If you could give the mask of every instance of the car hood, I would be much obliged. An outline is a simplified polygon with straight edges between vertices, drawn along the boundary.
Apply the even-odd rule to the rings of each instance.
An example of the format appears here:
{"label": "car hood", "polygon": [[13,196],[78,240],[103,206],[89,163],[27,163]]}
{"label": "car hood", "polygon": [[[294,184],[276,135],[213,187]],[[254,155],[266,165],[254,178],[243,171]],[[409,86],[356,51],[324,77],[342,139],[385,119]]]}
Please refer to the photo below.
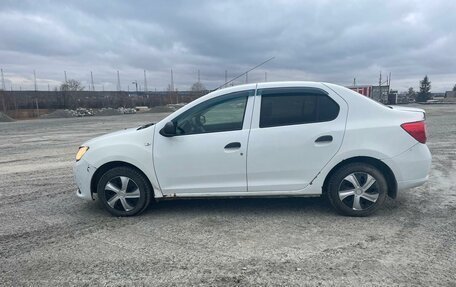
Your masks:
{"label": "car hood", "polygon": [[110,133],[90,139],[82,145],[92,147],[105,144],[114,144],[117,142],[123,142],[135,139],[142,136],[144,134],[148,134],[148,137],[152,140],[153,133],[153,129],[145,129],[131,128],[126,129]]}

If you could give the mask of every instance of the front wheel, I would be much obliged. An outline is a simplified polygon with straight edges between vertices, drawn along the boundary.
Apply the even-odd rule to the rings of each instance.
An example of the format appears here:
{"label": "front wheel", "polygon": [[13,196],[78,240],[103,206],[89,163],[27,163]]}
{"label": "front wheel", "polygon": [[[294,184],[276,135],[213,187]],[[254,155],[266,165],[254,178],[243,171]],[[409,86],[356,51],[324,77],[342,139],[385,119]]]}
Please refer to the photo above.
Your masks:
{"label": "front wheel", "polygon": [[116,167],[109,170],[103,174],[98,183],[97,188],[98,197],[103,207],[114,216],[131,216],[136,215],[144,211],[148,206],[150,202],[152,194],[152,191],[147,179],[135,169],[128,167]]}
{"label": "front wheel", "polygon": [[382,206],[387,196],[388,189],[386,180],[383,174],[378,169],[371,165],[362,163],[352,163],[343,166],[334,173],[329,180],[327,190],[328,199],[334,208],[341,214],[351,216],[368,216]]}

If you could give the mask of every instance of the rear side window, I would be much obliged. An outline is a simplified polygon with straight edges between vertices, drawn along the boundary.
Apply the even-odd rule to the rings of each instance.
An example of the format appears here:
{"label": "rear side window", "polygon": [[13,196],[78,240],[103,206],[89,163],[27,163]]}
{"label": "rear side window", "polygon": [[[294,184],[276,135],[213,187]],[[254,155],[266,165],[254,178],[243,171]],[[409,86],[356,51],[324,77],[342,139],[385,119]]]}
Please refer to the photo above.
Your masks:
{"label": "rear side window", "polygon": [[331,121],[338,117],[339,109],[339,105],[324,92],[316,89],[297,89],[291,88],[289,89],[269,89],[260,91],[262,97],[261,101],[260,122],[260,128],[311,123]]}

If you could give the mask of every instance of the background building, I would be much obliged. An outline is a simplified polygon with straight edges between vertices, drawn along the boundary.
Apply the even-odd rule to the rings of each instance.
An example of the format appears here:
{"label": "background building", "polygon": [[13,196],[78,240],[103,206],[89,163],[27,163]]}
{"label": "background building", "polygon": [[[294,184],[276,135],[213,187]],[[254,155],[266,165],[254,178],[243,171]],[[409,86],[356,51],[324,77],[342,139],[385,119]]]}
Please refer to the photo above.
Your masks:
{"label": "background building", "polygon": [[390,91],[390,87],[389,85],[385,85],[383,86],[372,86],[372,98],[377,101],[382,103],[387,104],[388,102],[388,96]]}
{"label": "background building", "polygon": [[372,98],[372,86],[370,85],[359,85],[355,86],[352,86],[346,87],[361,94],[370,98]]}

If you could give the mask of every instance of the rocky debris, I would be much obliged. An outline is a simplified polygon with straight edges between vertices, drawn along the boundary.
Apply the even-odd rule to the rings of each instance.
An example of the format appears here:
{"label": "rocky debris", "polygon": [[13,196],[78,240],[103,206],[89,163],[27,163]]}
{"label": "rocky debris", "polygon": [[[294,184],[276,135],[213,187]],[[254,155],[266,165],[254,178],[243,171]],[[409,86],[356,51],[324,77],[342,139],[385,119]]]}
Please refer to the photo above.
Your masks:
{"label": "rocky debris", "polygon": [[121,107],[117,109],[123,114],[135,114],[137,112],[135,108],[125,108]]}
{"label": "rocky debris", "polygon": [[180,103],[178,104],[167,104],[169,105],[151,107],[147,112],[154,113],[168,113],[173,112],[181,108],[187,104],[188,103]]}
{"label": "rocky debris", "polygon": [[83,116],[89,115],[89,113],[84,111],[85,112],[78,112],[78,110],[72,110],[67,109],[63,110],[57,110],[48,114],[42,115],[39,117],[44,118],[70,118],[74,117]]}
{"label": "rocky debris", "polygon": [[93,116],[95,114],[93,110],[91,109],[81,108],[79,108],[75,110],[70,110],[71,114],[72,112],[74,116],[78,117]]}
{"label": "rocky debris", "polygon": [[150,108],[147,106],[136,106],[135,109],[137,112],[146,112],[150,111]]}
{"label": "rocky debris", "polygon": [[103,108],[101,109],[93,110],[93,114],[96,116],[110,116],[123,114],[117,109],[109,108]]}
{"label": "rocky debris", "polygon": [[0,113],[0,122],[12,122],[15,120],[13,119],[7,115],[1,112]]}
{"label": "rocky debris", "polygon": [[173,111],[175,111],[181,108],[187,104],[188,103],[180,103],[176,104],[168,104],[167,107]]}
{"label": "rocky debris", "polygon": [[79,108],[75,110],[68,109],[62,110],[57,110],[51,113],[40,116],[43,118],[67,118],[76,117],[99,116],[109,116],[127,114],[135,114],[136,110],[133,108],[125,108],[121,107],[117,109],[109,108],[95,109]]}
{"label": "rocky debris", "polygon": [[169,113],[175,111],[175,110],[170,108],[167,106],[154,106],[156,107],[152,107],[146,112],[153,113]]}

